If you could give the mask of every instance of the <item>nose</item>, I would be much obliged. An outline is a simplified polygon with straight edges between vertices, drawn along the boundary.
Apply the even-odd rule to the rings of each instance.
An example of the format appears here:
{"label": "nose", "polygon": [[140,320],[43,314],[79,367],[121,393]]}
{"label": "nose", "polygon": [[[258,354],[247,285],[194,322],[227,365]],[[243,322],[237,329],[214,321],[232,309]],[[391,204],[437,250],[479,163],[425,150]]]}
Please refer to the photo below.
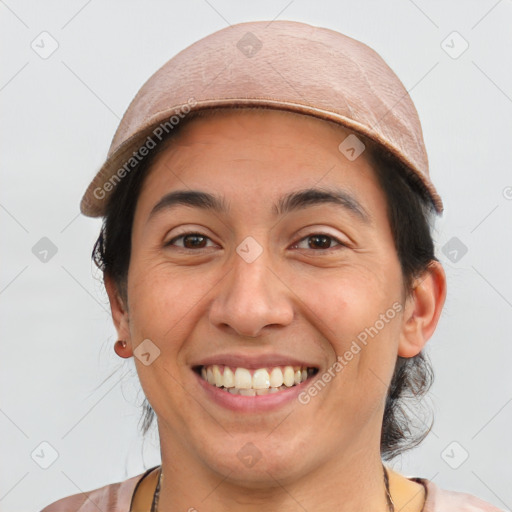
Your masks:
{"label": "nose", "polygon": [[262,332],[269,327],[286,326],[292,322],[294,314],[292,297],[293,293],[286,284],[286,280],[271,268],[266,248],[257,259],[249,263],[236,253],[232,267],[219,284],[219,289],[210,309],[210,322],[216,327],[223,330],[230,329],[239,336],[248,337],[255,337],[262,336]]}

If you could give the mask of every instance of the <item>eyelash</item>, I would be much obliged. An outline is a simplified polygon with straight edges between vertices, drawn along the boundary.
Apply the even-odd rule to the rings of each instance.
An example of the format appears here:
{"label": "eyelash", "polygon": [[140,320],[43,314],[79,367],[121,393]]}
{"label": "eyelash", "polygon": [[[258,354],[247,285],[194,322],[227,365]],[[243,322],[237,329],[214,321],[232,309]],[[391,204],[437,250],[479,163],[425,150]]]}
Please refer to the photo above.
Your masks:
{"label": "eyelash", "polygon": [[[292,246],[295,247],[299,243],[307,239],[318,235],[326,237],[336,242],[340,247],[338,248],[346,248],[348,245],[340,241],[340,240],[329,234],[320,232],[316,232],[308,235],[302,238]],[[211,240],[210,238],[203,234],[198,232],[186,232],[172,239],[163,246],[165,247],[169,247],[173,246],[173,243],[178,240],[190,235],[197,235],[206,239]],[[179,247],[177,248],[183,251],[200,251],[208,249],[206,248],[192,249],[183,247]],[[336,248],[329,248],[327,249],[308,249],[317,252],[323,252],[333,250]]]}

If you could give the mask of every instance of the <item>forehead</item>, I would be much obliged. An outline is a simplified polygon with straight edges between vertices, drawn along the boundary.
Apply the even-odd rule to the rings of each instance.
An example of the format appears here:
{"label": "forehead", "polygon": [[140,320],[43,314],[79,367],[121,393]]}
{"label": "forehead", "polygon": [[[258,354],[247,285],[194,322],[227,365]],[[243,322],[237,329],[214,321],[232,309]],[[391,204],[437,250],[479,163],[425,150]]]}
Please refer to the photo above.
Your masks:
{"label": "forehead", "polygon": [[[219,192],[253,206],[294,189],[319,186],[325,188],[333,187],[342,188],[355,197],[371,203],[380,192],[369,153],[365,148],[357,158],[348,158],[351,154],[344,153],[346,141],[356,137],[352,132],[333,122],[295,113],[266,109],[227,109],[189,120],[153,161],[144,182],[137,206],[147,216],[151,208],[165,192],[174,189],[197,189]],[[361,138],[356,138],[358,151],[364,146]]]}
{"label": "forehead", "polygon": [[[276,146],[298,149],[297,143],[308,146],[323,146],[339,152],[339,144],[353,132],[335,122],[321,119],[309,115],[276,109],[262,108],[231,108],[221,109],[217,108],[200,112],[185,120],[183,127],[180,129],[171,146],[183,148],[196,143],[203,144],[217,143],[221,141],[238,140],[242,137],[248,139],[255,143],[269,147]],[[244,150],[244,146],[232,146],[231,151]]]}

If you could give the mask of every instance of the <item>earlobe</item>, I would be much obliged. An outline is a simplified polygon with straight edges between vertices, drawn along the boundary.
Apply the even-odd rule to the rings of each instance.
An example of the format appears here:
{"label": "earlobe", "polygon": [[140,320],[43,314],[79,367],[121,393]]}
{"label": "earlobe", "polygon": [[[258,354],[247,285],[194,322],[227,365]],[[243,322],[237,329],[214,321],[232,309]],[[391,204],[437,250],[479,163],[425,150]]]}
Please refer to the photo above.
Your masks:
{"label": "earlobe", "polygon": [[438,261],[433,260],[423,274],[415,281],[411,295],[407,300],[403,318],[403,322],[398,351],[398,355],[402,357],[413,357],[421,351],[434,332],[439,320],[446,297],[446,276],[442,266]]}
{"label": "earlobe", "polygon": [[127,309],[120,296],[117,286],[111,277],[105,274],[104,279],[104,283],[109,299],[113,321],[118,335],[118,339],[126,341],[128,346],[123,349],[125,351],[130,351],[131,344],[129,324],[129,317]]}

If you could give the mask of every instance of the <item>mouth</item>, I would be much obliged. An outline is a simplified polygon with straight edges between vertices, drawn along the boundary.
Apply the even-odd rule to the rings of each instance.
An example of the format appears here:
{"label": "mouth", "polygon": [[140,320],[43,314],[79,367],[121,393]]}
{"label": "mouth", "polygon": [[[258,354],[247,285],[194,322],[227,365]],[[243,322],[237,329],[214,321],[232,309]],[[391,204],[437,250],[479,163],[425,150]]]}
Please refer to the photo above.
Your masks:
{"label": "mouth", "polygon": [[199,376],[203,380],[213,387],[230,394],[254,397],[264,395],[279,393],[299,385],[316,375],[320,371],[316,367],[292,365],[254,368],[235,367],[221,364],[195,366],[193,369]]}

